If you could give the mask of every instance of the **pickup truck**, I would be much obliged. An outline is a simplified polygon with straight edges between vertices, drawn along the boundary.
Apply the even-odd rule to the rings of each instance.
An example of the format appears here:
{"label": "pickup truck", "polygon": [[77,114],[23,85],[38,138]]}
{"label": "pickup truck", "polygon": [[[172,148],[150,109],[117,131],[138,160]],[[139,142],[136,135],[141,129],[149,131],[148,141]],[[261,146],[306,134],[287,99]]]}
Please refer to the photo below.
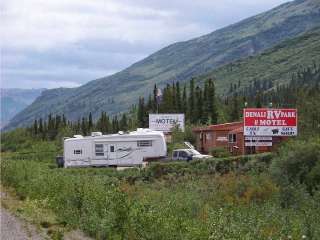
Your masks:
{"label": "pickup truck", "polygon": [[172,159],[173,161],[180,160],[184,160],[188,161],[196,159],[203,159],[212,158],[212,156],[210,155],[204,155],[198,152],[197,150],[193,149],[177,149],[173,151],[172,155]]}

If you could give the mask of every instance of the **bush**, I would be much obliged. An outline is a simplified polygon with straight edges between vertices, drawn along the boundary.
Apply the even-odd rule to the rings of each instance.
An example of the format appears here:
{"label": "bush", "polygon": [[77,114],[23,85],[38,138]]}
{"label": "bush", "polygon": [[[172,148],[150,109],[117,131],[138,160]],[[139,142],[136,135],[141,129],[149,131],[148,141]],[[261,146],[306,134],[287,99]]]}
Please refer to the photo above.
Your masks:
{"label": "bush", "polygon": [[210,153],[212,156],[220,158],[229,157],[231,156],[231,154],[226,148],[222,147],[218,147],[210,149]]}
{"label": "bush", "polygon": [[320,138],[314,138],[307,141],[302,140],[298,140],[290,142],[281,148],[279,150],[276,157],[271,165],[271,172],[279,184],[288,183],[288,184],[293,183],[305,184],[309,192],[316,188],[320,183]]}

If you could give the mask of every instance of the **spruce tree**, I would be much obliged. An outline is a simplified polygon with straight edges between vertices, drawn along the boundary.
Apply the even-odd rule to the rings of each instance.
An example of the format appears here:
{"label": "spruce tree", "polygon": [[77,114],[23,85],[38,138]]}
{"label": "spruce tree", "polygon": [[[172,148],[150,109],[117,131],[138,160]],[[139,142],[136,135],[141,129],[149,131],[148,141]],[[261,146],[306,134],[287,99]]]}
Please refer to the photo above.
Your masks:
{"label": "spruce tree", "polygon": [[184,85],[182,97],[181,111],[185,114],[187,113],[187,105],[188,107],[187,100],[187,91],[186,89],[187,87],[185,83]]}
{"label": "spruce tree", "polygon": [[128,123],[126,114],[125,113],[123,114],[122,115],[120,122],[120,130],[125,131],[129,130],[128,129]]}
{"label": "spruce tree", "polygon": [[195,93],[196,99],[196,112],[195,110],[196,115],[196,119],[195,123],[198,122],[203,123],[203,106],[202,91],[200,87],[198,86],[197,85]]}
{"label": "spruce tree", "polygon": [[88,133],[88,127],[87,120],[83,117],[82,116],[81,127],[81,131],[84,136],[86,136]]}
{"label": "spruce tree", "polygon": [[172,103],[171,108],[171,112],[175,113],[177,111],[176,106],[177,106],[176,91],[175,84],[173,81],[172,85],[171,90],[170,94],[171,92]]}
{"label": "spruce tree", "polygon": [[155,114],[158,110],[158,104],[157,93],[158,91],[156,83],[154,86],[153,93],[153,109],[152,109]]}
{"label": "spruce tree", "polygon": [[89,115],[88,128],[88,132],[91,132],[93,129],[93,121],[92,114],[90,111]]}
{"label": "spruce tree", "polygon": [[33,131],[34,135],[37,135],[38,133],[38,123],[37,119],[34,120]]}
{"label": "spruce tree", "polygon": [[140,127],[144,127],[145,125],[145,113],[144,98],[142,97],[139,98],[138,113],[138,126]]}
{"label": "spruce tree", "polygon": [[42,135],[44,131],[43,126],[43,121],[41,117],[39,120],[39,133]]}
{"label": "spruce tree", "polygon": [[195,98],[194,83],[194,79],[192,78],[190,82],[190,87],[189,98],[188,105],[189,103],[188,110],[189,110],[188,114],[188,118],[189,118],[191,123],[196,123],[197,117],[196,119],[195,106]]}
{"label": "spruce tree", "polygon": [[181,104],[182,104],[181,100],[181,96],[180,85],[178,81],[176,84],[176,95],[175,93],[176,97],[176,110],[179,114],[180,113],[182,112],[182,108]]}
{"label": "spruce tree", "polygon": [[232,102],[232,106],[230,115],[231,121],[238,121],[240,117],[239,108],[239,104],[237,95],[235,94],[233,97]]}
{"label": "spruce tree", "polygon": [[210,116],[211,124],[217,124],[218,120],[218,110],[216,98],[215,93],[215,88],[214,81],[211,79],[209,79],[208,84],[208,108]]}

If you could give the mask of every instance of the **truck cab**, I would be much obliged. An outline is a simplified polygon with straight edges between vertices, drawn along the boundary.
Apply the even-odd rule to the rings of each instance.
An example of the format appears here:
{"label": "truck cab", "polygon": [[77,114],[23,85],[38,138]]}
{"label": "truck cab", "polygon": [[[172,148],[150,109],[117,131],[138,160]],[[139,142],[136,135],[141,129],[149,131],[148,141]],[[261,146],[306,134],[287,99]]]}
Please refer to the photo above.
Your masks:
{"label": "truck cab", "polygon": [[200,153],[194,149],[177,149],[173,151],[172,156],[172,160],[175,161],[179,160],[188,161],[196,159],[203,159],[212,158],[212,156],[208,155],[204,155]]}

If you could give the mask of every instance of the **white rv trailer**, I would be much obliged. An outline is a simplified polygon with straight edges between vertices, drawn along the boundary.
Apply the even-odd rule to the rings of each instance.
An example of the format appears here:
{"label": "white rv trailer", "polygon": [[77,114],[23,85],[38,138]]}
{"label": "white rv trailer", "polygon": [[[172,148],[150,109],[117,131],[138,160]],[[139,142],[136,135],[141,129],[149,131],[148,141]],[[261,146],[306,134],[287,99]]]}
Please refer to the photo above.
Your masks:
{"label": "white rv trailer", "polygon": [[159,158],[166,157],[167,149],[165,139],[162,132],[154,131],[147,129],[137,129],[137,131],[126,133],[120,132],[117,134],[103,135],[99,132],[95,132],[90,136],[84,137],[80,135],[76,135],[72,138],[68,138],[64,140],[64,150],[63,165],[65,168],[70,167],[101,166],[141,166],[144,160],[155,158]]}

